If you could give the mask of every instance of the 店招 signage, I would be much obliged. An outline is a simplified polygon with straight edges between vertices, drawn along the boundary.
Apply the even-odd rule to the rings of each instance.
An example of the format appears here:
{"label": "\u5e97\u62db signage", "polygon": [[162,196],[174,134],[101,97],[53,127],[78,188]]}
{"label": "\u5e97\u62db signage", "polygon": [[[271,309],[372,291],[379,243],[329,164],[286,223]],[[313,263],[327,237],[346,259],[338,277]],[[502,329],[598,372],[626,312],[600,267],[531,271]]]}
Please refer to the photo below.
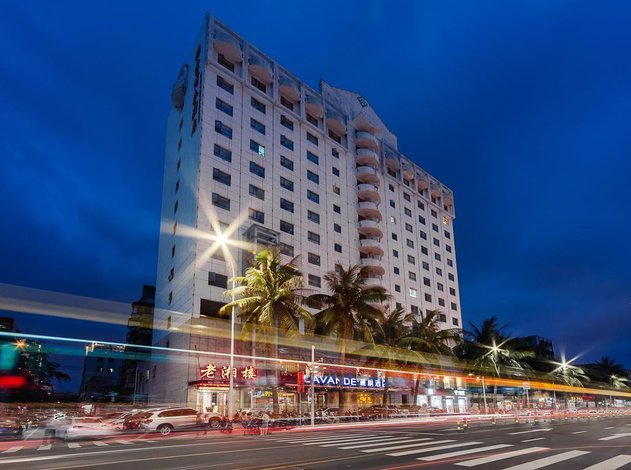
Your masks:
{"label": "\u5e97\u62db signage", "polygon": [[[386,383],[386,379],[380,378],[375,379],[371,378],[341,377],[330,375],[314,376],[314,385],[327,386],[345,386],[354,387],[377,388],[385,387]],[[309,383],[309,379],[305,379],[305,383]]]}

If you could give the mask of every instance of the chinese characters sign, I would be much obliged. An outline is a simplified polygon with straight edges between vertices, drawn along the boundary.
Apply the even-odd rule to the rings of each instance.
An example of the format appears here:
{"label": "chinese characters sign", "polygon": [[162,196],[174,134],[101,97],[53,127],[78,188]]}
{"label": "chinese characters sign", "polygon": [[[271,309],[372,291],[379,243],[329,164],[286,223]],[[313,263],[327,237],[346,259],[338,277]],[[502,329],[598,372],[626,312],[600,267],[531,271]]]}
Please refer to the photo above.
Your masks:
{"label": "chinese characters sign", "polygon": [[223,366],[218,370],[218,366],[212,363],[209,363],[200,368],[200,378],[210,380],[217,378],[226,379],[230,379],[231,371],[233,379],[237,379],[238,375],[245,380],[254,380],[257,376],[256,370],[252,365],[238,369],[234,367],[230,370],[230,366]]}

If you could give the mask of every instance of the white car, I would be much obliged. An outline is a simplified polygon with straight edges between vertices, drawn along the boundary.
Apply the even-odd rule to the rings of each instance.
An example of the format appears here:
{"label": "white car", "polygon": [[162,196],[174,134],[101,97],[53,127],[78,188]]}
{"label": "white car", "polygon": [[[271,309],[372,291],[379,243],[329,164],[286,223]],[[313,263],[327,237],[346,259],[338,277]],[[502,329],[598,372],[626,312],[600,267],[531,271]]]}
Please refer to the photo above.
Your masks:
{"label": "white car", "polygon": [[69,423],[63,427],[62,437],[67,441],[87,438],[91,438],[89,439],[108,437],[118,433],[112,423],[108,423],[99,418],[89,417],[74,417],[69,419]]}
{"label": "white car", "polygon": [[201,423],[201,413],[194,409],[190,408],[169,408],[147,412],[149,416],[145,416],[140,423],[140,429],[149,432],[159,432],[163,435],[168,435],[175,430],[183,430],[198,427]]}

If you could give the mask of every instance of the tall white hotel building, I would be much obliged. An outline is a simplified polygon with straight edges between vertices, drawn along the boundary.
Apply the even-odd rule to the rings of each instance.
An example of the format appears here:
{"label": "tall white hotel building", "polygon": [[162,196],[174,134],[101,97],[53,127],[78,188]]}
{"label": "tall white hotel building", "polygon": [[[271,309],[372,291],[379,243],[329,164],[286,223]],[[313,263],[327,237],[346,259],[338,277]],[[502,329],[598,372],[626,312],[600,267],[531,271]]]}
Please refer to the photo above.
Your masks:
{"label": "tall white hotel building", "polygon": [[[180,326],[212,318],[227,300],[223,294],[231,277],[230,266],[218,256],[206,256],[212,241],[191,235],[191,227],[199,234],[213,234],[212,217],[226,226],[246,214],[234,237],[261,246],[277,243],[286,258],[299,254],[306,285],[315,290],[326,289],[322,277],[337,266],[360,264],[369,268],[368,285],[384,287],[393,297],[392,302],[419,316],[430,310],[439,310],[444,328],[461,327],[461,316],[454,237],[454,192],[398,151],[397,137],[391,133],[362,95],[321,82],[317,91],[211,16],[207,14],[190,56],[183,65],[172,91],[172,110],[168,118],[157,282],[154,343],[158,346],[203,351],[228,349],[225,340],[180,333]],[[218,398],[203,399],[191,384],[199,377],[199,364],[154,363],[149,387],[156,401],[166,399],[199,407]],[[239,276],[245,264],[243,251],[231,250]]]}

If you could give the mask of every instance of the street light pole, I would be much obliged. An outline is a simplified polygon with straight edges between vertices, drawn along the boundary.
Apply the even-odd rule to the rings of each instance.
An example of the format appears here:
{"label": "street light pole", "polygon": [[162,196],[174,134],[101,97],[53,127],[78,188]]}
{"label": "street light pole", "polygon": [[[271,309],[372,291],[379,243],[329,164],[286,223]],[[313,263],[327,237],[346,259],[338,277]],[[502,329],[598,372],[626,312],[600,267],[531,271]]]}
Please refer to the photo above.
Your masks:
{"label": "street light pole", "polygon": [[227,256],[227,260],[230,266],[232,275],[232,290],[231,301],[232,305],[231,312],[231,321],[230,344],[229,378],[228,408],[228,419],[233,420],[233,406],[234,384],[234,341],[235,319],[234,307],[235,297],[235,270],[233,261]]}
{"label": "street light pole", "polygon": [[488,410],[486,394],[485,379],[484,375],[482,375],[482,380],[483,394],[483,398],[484,404],[485,414],[488,414]]}
{"label": "street light pole", "polygon": [[311,407],[310,414],[311,426],[315,425],[315,379],[314,381],[315,375],[315,345],[312,345],[311,369],[310,379],[311,385]]}

